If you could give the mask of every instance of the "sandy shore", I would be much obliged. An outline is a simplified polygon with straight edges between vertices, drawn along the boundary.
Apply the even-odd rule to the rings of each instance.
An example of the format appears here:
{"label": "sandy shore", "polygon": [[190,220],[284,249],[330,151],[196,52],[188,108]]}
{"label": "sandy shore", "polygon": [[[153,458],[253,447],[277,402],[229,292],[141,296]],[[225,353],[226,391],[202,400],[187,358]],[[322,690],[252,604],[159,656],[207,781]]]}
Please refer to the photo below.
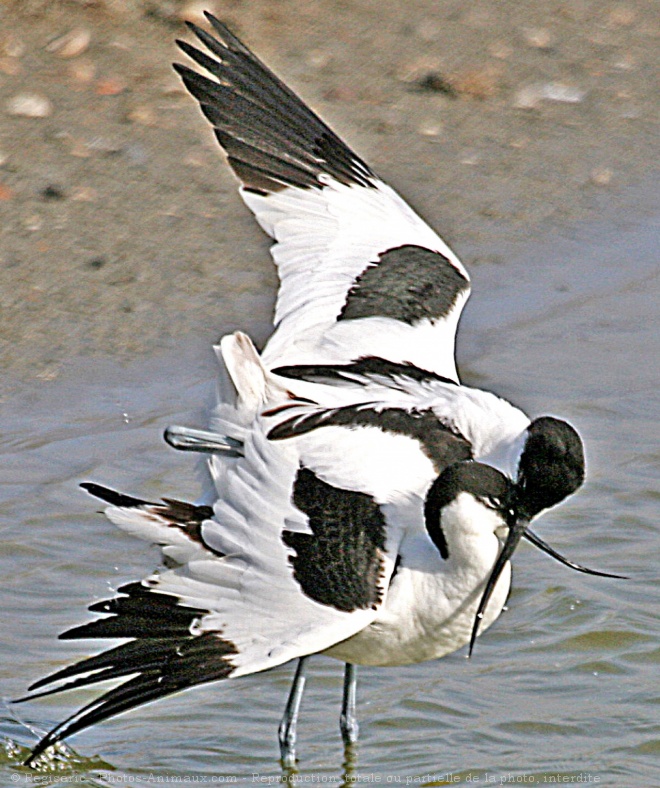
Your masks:
{"label": "sandy shore", "polygon": [[[229,327],[252,326],[268,317],[275,285],[265,241],[236,195],[236,184],[194,102],[183,91],[169,64],[178,56],[173,39],[187,36],[182,17],[199,13],[200,3],[146,0],[72,2],[5,0],[0,9],[0,360],[4,382],[56,378],[68,359],[94,354],[124,359],[174,345],[182,336],[196,334],[205,344]],[[414,204],[472,266],[485,257],[499,260],[504,247],[548,231],[560,232],[594,216],[604,189],[615,194],[644,179],[657,152],[658,9],[652,1],[632,0],[619,3],[486,0],[466,5],[449,0],[407,2],[364,0],[210,1],[203,5],[216,11],[386,179]]]}

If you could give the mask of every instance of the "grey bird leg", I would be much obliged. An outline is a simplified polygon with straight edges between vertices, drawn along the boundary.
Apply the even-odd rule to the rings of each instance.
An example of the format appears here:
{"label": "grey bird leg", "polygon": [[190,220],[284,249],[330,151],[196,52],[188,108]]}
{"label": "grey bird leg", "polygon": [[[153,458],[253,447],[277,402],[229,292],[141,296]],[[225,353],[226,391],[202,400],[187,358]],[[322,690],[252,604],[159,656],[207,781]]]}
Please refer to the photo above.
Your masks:
{"label": "grey bird leg", "polygon": [[306,679],[305,674],[308,657],[303,657],[298,660],[298,663],[284,713],[278,729],[278,735],[282,765],[286,768],[293,768],[296,762],[295,753],[296,731],[299,712]]}
{"label": "grey bird leg", "polygon": [[343,741],[346,746],[352,745],[356,743],[359,735],[359,728],[356,713],[357,671],[357,666],[346,662],[344,678],[342,708],[340,718],[340,727]]}

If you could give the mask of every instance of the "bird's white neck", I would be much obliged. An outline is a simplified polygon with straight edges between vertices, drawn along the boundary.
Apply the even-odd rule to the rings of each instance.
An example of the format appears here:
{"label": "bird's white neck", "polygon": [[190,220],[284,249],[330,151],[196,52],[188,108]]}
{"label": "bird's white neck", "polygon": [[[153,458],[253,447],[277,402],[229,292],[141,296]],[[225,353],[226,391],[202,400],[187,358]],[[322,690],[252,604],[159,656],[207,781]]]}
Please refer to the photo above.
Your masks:
{"label": "bird's white neck", "polygon": [[495,532],[502,524],[500,516],[494,511],[487,508],[470,494],[463,492],[451,503],[443,509],[440,526],[446,540],[448,553],[447,564],[447,573],[474,578],[475,584],[481,582],[491,570],[499,552],[500,542]]}

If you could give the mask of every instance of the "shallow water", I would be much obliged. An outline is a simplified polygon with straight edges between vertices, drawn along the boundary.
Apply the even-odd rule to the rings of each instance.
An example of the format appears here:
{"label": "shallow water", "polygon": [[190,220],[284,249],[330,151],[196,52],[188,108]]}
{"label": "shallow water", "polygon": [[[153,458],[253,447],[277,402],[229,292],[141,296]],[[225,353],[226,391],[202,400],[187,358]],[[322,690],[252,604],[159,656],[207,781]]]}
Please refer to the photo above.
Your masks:
{"label": "shallow water", "polygon": [[[517,553],[510,608],[479,643],[470,662],[462,652],[433,663],[394,669],[362,669],[359,691],[360,745],[347,766],[337,727],[342,665],[326,658],[316,658],[305,698],[299,732],[300,781],[462,784],[509,784],[586,783],[626,787],[658,784],[657,623],[653,584],[657,573],[657,489],[653,463],[657,458],[657,281],[656,251],[660,217],[645,212],[648,194],[629,196],[624,213],[612,201],[598,226],[574,227],[508,250],[506,263],[473,266],[474,295],[463,322],[459,352],[465,379],[508,397],[534,415],[550,412],[567,418],[579,428],[588,449],[588,482],[580,493],[539,522],[536,530],[566,555],[592,567],[631,576],[628,582],[588,577],[567,570],[524,544]],[[96,512],[97,504],[76,486],[89,478],[147,498],[170,494],[194,500],[199,491],[193,458],[169,450],[159,438],[164,425],[175,422],[202,424],[213,393],[213,356],[192,342],[128,369],[103,361],[76,362],[60,380],[19,392],[3,409],[1,503],[3,550],[0,556],[2,626],[0,676],[4,698],[21,696],[30,682],[86,653],[82,643],[56,641],[56,634],[86,619],[85,607],[125,582],[146,575],[157,561],[157,552],[121,533]],[[77,756],[65,755],[61,777],[84,786],[173,782],[252,782],[279,775],[276,729],[288,689],[290,665],[267,674],[187,692],[86,731],[71,742]],[[0,736],[6,736],[6,755],[0,754],[1,784],[36,783],[36,778],[15,765],[36,736],[29,727],[48,728],[93,696],[91,691],[0,709]]]}

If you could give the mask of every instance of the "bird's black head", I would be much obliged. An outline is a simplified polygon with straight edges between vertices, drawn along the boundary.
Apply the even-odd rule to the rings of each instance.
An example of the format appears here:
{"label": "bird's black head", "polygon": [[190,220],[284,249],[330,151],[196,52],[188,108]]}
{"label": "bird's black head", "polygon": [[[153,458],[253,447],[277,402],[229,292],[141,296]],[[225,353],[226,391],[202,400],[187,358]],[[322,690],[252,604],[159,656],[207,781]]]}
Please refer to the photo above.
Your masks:
{"label": "bird's black head", "polygon": [[426,497],[424,509],[426,527],[429,535],[444,559],[448,558],[449,552],[445,533],[442,527],[442,510],[456,501],[461,493],[467,493],[487,509],[500,515],[500,521],[504,526],[512,517],[516,491],[514,484],[501,472],[487,465],[478,462],[466,461],[453,464],[444,470],[431,486]]}
{"label": "bird's black head", "polygon": [[461,529],[474,528],[475,523],[470,521],[476,516],[485,533],[499,522],[498,530],[503,527],[507,528],[501,550],[486,580],[475,618],[469,645],[471,655],[487,605],[503,570],[523,537],[544,552],[570,568],[588,574],[615,578],[620,576],[589,569],[565,558],[529,529],[530,521],[535,514],[557,503],[577,489],[584,479],[584,458],[581,440],[573,428],[564,422],[548,417],[544,417],[533,422],[528,431],[529,435],[519,466],[519,478],[516,484],[493,467],[470,461],[457,463],[446,469],[432,484],[426,498],[424,510],[427,531],[444,559],[449,557],[448,547],[442,525],[442,511],[458,500],[461,493],[467,493],[484,507],[479,515],[477,510],[464,510],[463,519],[457,522]]}
{"label": "bird's black head", "polygon": [[580,437],[573,427],[564,421],[551,417],[544,416],[534,420],[528,428],[526,442],[519,461],[517,478],[518,498],[518,508],[520,515],[530,520],[543,510],[555,505],[577,490],[585,479],[585,463],[583,445]]}
{"label": "bird's black head", "polygon": [[466,461],[455,463],[446,468],[433,483],[427,495],[426,508],[432,507],[439,510],[451,503],[462,492],[470,493],[476,498],[488,501],[495,501],[508,502],[512,497],[514,490],[512,483],[501,472],[490,466],[477,462]]}

